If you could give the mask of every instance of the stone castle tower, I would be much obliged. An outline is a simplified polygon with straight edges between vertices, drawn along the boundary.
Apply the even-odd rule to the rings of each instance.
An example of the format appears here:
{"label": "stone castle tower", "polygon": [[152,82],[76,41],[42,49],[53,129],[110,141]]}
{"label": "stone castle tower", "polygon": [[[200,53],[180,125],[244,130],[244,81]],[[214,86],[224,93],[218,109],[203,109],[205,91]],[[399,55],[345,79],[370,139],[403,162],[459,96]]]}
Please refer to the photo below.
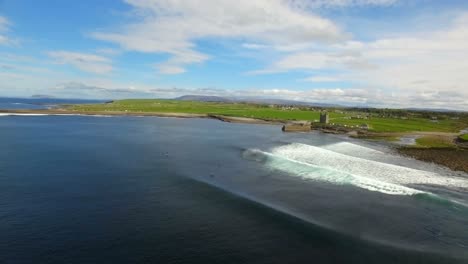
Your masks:
{"label": "stone castle tower", "polygon": [[329,122],[329,114],[326,112],[321,112],[320,115],[320,123],[324,124],[328,124]]}

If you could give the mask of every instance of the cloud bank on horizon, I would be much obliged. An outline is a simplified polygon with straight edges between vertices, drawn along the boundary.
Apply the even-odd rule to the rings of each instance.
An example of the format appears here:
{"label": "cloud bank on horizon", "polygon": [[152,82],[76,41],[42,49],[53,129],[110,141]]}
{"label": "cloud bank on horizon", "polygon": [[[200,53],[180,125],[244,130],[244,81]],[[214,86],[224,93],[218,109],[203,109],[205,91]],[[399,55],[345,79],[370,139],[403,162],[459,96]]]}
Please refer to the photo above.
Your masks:
{"label": "cloud bank on horizon", "polygon": [[[18,0],[0,1],[0,96],[29,96],[33,94],[46,94],[62,97],[103,98],[173,97],[188,94],[231,96],[251,96],[363,106],[388,107],[429,107],[468,110],[468,2],[455,0],[450,2],[419,0],[235,0],[134,0],[73,3],[42,2],[33,4]],[[59,5],[51,9],[47,5]]]}

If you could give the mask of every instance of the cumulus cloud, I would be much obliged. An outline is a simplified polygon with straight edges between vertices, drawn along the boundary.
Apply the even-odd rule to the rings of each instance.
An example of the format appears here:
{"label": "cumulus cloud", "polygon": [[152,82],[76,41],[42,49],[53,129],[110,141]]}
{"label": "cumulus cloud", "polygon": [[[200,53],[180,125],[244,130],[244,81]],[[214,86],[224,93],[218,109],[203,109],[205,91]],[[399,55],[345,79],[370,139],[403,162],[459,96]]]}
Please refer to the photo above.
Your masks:
{"label": "cumulus cloud", "polygon": [[181,68],[193,63],[200,63],[207,60],[209,56],[196,50],[196,41],[214,37],[243,39],[266,44],[285,45],[316,42],[325,43],[334,43],[342,40],[346,37],[334,23],[327,19],[292,8],[292,1],[274,0],[240,0],[236,1],[228,0],[190,0],[186,1],[168,0],[159,1],[145,0],[126,0],[126,2],[134,8],[135,22],[112,32],[96,32],[91,34],[97,39],[116,43],[126,50],[153,53],[167,53],[173,57],[161,67],[162,73],[182,73]]}
{"label": "cumulus cloud", "polygon": [[[302,71],[312,73],[328,70],[336,72],[336,76],[312,77],[302,80],[315,82],[332,81],[336,78],[351,83],[355,86],[368,87],[387,90],[387,95],[397,94],[403,99],[399,100],[408,104],[431,104],[439,107],[445,104],[464,109],[468,108],[468,13],[464,13],[455,18],[451,24],[442,30],[429,30],[425,32],[393,34],[393,37],[379,38],[367,42],[353,40],[310,49],[288,52],[266,68],[249,72],[255,74],[268,74],[292,71]],[[456,92],[457,96],[450,96]],[[382,97],[383,102],[388,100]]]}
{"label": "cumulus cloud", "polygon": [[348,75],[349,79],[377,87],[384,87],[398,91],[404,94],[409,91],[418,92],[425,92],[430,91],[441,96],[447,92],[461,92],[459,95],[468,100],[468,91],[467,86],[468,78],[468,26],[468,13],[459,16],[449,28],[439,31],[426,32],[417,36],[411,35],[404,35],[391,38],[380,39],[366,43],[362,43],[362,48],[353,48],[355,52],[359,53],[365,61],[379,65],[371,74],[358,71]]}
{"label": "cumulus cloud", "polygon": [[47,54],[52,58],[58,63],[63,64],[69,64],[83,71],[96,74],[106,74],[111,72],[112,70],[111,60],[106,57],[93,54],[76,52],[62,51],[52,51]]}

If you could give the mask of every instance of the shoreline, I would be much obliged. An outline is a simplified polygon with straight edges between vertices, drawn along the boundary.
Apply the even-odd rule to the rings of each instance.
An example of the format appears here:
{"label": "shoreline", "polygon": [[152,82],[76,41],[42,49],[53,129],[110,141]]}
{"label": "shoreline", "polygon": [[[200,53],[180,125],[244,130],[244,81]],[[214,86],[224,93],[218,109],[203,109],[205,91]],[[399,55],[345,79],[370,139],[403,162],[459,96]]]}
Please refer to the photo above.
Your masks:
{"label": "shoreline", "polygon": [[[72,115],[95,116],[137,116],[184,118],[201,118],[212,119],[230,123],[256,124],[269,125],[283,125],[288,123],[286,121],[278,120],[268,120],[252,118],[207,114],[174,113],[166,112],[133,112],[111,111],[78,111],[60,108],[55,109],[14,109],[8,110],[0,109],[0,116],[5,115]],[[468,173],[468,150],[459,147],[455,144],[453,148],[444,148],[418,147],[414,145],[404,145],[392,144],[392,147],[401,155],[413,158],[422,161],[435,163],[449,168],[455,171],[463,171]],[[365,132],[364,134],[354,135],[349,133],[334,131],[334,133],[346,135],[361,140],[370,140],[374,139],[378,142],[386,142],[386,138],[416,136],[437,136],[452,137],[456,138],[457,133],[439,132],[423,132],[419,131],[413,132]],[[317,128],[309,131],[319,131],[323,133],[331,133],[325,129]]]}
{"label": "shoreline", "polygon": [[413,158],[422,161],[426,162],[433,163],[446,167],[454,171],[460,171],[468,173],[468,150],[460,148],[428,148],[406,147],[398,147],[396,149],[399,154],[404,156]]}
{"label": "shoreline", "polygon": [[79,111],[59,108],[57,109],[0,109],[0,115],[51,115],[72,115],[95,116],[143,116],[183,118],[204,118],[217,120],[225,122],[234,123],[256,124],[279,125],[285,124],[283,121],[251,118],[209,114],[174,113],[168,112],[134,112],[112,111]]}

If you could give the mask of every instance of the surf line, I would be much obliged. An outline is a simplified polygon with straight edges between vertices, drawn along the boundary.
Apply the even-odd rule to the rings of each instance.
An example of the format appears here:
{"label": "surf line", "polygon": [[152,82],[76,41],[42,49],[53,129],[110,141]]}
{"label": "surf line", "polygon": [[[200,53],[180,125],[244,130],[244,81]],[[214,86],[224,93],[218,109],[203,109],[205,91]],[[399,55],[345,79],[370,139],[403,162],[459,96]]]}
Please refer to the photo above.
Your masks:
{"label": "surf line", "polygon": [[412,196],[420,200],[422,199],[439,204],[449,204],[453,206],[461,206],[468,210],[468,205],[462,202],[450,199],[425,191],[419,190],[401,185],[387,182],[362,176],[356,175],[311,164],[256,149],[248,149],[243,152],[243,157],[247,159],[256,161],[263,164],[269,168],[286,172],[289,176],[299,177],[305,180],[324,182],[330,183],[336,185],[348,185],[374,192],[378,192],[390,195]]}

